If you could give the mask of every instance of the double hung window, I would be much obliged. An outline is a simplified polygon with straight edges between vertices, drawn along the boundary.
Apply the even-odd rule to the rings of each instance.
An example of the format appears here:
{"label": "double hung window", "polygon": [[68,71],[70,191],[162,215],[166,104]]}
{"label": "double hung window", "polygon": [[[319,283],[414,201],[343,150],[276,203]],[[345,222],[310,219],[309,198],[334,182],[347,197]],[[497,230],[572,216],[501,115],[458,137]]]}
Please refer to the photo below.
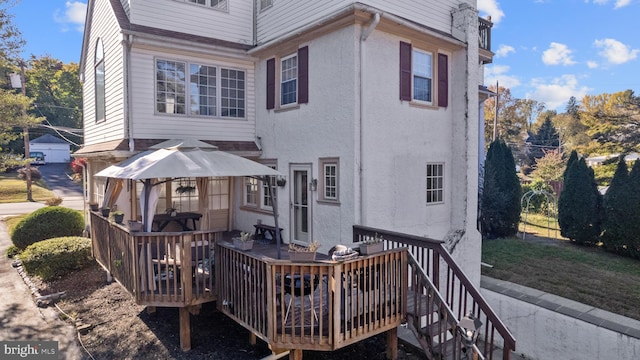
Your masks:
{"label": "double hung window", "polygon": [[297,97],[298,59],[297,55],[291,55],[281,60],[281,87],[280,85],[281,93],[281,105],[286,105],[298,102],[297,101]]}
{"label": "double hung window", "polygon": [[448,55],[441,53],[437,53],[415,48],[410,43],[400,42],[400,100],[414,102],[431,106],[448,107]]}

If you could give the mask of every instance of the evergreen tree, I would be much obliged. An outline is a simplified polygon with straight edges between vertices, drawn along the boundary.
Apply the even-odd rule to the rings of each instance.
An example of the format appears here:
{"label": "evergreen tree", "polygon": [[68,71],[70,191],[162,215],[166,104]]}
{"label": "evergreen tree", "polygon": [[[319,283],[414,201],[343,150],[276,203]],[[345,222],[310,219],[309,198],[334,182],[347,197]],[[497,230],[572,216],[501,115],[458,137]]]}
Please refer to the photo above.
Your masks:
{"label": "evergreen tree", "polygon": [[583,157],[578,160],[573,162],[567,170],[564,182],[564,187],[559,199],[558,208],[558,219],[562,235],[579,244],[595,244],[599,239],[601,230],[602,210],[602,197],[598,191],[594,176],[593,170],[587,166]]}
{"label": "evergreen tree", "polygon": [[631,234],[629,232],[629,213],[631,209],[628,196],[629,190],[629,178],[628,169],[623,155],[620,155],[615,174],[607,191],[603,198],[603,205],[604,215],[602,240],[607,250],[617,252],[621,252],[622,246]]}
{"label": "evergreen tree", "polygon": [[489,237],[502,237],[516,235],[520,218],[520,204],[521,188],[516,172],[514,159],[510,148],[501,140],[496,140],[490,144],[485,163],[485,170],[484,187],[482,195],[481,222],[483,234]]}
{"label": "evergreen tree", "polygon": [[576,151],[574,149],[571,153],[566,165],[563,175],[563,180],[566,179],[567,173],[568,170],[573,163],[578,160],[578,156]]}
{"label": "evergreen tree", "polygon": [[528,153],[527,165],[531,167],[535,164],[536,160],[545,156],[546,152],[560,148],[559,147],[559,135],[553,124],[550,116],[547,116],[542,124],[535,134],[531,135],[527,142],[530,144],[530,149]]}
{"label": "evergreen tree", "polygon": [[640,259],[640,160],[636,160],[630,172],[628,182],[628,192],[627,197],[630,204],[631,204],[629,213],[625,215],[628,216],[629,232],[631,234],[628,239],[627,247],[628,255],[635,258]]}

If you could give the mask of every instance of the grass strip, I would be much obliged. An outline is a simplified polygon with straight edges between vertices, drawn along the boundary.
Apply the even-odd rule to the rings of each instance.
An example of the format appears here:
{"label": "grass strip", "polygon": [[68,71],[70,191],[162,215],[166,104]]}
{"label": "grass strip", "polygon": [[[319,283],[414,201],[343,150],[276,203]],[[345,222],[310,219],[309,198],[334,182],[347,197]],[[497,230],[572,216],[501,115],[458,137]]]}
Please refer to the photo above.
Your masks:
{"label": "grass strip", "polygon": [[577,301],[625,316],[640,320],[640,309],[637,305],[640,298],[640,261],[604,252],[601,248],[589,248],[566,244],[555,246],[529,243],[520,239],[511,238],[507,239],[484,240],[483,245],[482,261],[495,266],[491,268],[482,267],[482,274],[495,278],[512,282]]}

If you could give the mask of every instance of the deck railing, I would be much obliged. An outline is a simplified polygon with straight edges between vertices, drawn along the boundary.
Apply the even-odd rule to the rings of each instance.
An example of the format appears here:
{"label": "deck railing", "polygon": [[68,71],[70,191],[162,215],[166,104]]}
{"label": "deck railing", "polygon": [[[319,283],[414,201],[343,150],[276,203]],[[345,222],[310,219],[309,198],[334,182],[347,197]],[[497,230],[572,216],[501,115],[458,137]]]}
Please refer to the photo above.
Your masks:
{"label": "deck railing", "polygon": [[403,322],[406,306],[407,266],[407,252],[402,248],[342,262],[318,261],[311,263],[298,263],[287,260],[277,260],[249,252],[241,252],[226,244],[220,242],[216,247],[216,270],[226,275],[217,281],[218,305],[219,309],[269,344],[274,349],[334,350],[380,333],[397,328]]}
{"label": "deck railing", "polygon": [[185,307],[215,300],[211,252],[217,233],[205,231],[156,233],[152,232],[131,232],[124,226],[113,223],[98,213],[91,212],[91,232],[93,256],[119,283],[133,295],[139,304],[154,306]]}
{"label": "deck railing", "polygon": [[[378,236],[383,236],[385,243],[385,248],[390,249],[407,247],[410,254],[415,258],[415,262],[431,281],[436,292],[441,295],[455,319],[456,325],[463,316],[470,314],[479,319],[483,325],[478,339],[481,346],[480,351],[489,359],[493,359],[493,351],[496,346],[503,346],[503,359],[510,359],[511,351],[515,351],[515,339],[477,289],[471,282],[444,247],[442,241],[356,225],[353,229],[354,242],[360,242]],[[428,306],[423,304],[408,302],[413,305],[407,309],[407,314],[426,320],[417,328],[426,328],[433,326],[434,322],[429,322],[429,318],[423,319],[423,310],[417,306]],[[420,283],[409,282],[410,292],[419,292],[427,296]],[[418,280],[415,276],[415,271],[412,270],[409,278],[412,282]],[[450,322],[454,319],[446,319]]]}
{"label": "deck railing", "polygon": [[481,18],[477,18],[479,19],[479,47],[484,50],[491,51],[491,30],[493,23],[489,20]]}

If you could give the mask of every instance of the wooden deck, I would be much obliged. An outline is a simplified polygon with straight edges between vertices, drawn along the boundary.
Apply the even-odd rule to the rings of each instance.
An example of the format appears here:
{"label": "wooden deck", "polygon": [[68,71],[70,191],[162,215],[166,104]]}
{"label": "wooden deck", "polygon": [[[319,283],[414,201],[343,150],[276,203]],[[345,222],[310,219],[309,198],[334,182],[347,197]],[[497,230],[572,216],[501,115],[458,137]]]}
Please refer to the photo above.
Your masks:
{"label": "wooden deck", "polygon": [[515,339],[451,258],[440,241],[361,226],[354,226],[354,244],[380,235],[384,236],[386,251],[345,261],[333,261],[320,254],[315,262],[291,262],[286,248],[256,241],[253,250],[243,251],[235,248],[224,233],[203,231],[133,233],[123,226],[112,223],[97,213],[91,212],[92,251],[95,258],[124,287],[134,296],[138,304],[147,305],[152,309],[157,306],[178,307],[180,316],[180,343],[184,350],[190,349],[190,314],[196,314],[202,303],[216,301],[218,309],[266,342],[276,352],[290,350],[294,359],[301,359],[302,350],[332,351],[381,333],[387,332],[388,354],[391,359],[397,346],[397,328],[405,321],[414,332],[428,355],[434,357],[451,352],[454,359],[462,353],[464,335],[458,325],[463,315],[472,314],[483,323],[479,340],[484,347],[473,351],[492,356],[491,349],[501,342],[504,346],[503,359],[508,359],[515,346]]}

